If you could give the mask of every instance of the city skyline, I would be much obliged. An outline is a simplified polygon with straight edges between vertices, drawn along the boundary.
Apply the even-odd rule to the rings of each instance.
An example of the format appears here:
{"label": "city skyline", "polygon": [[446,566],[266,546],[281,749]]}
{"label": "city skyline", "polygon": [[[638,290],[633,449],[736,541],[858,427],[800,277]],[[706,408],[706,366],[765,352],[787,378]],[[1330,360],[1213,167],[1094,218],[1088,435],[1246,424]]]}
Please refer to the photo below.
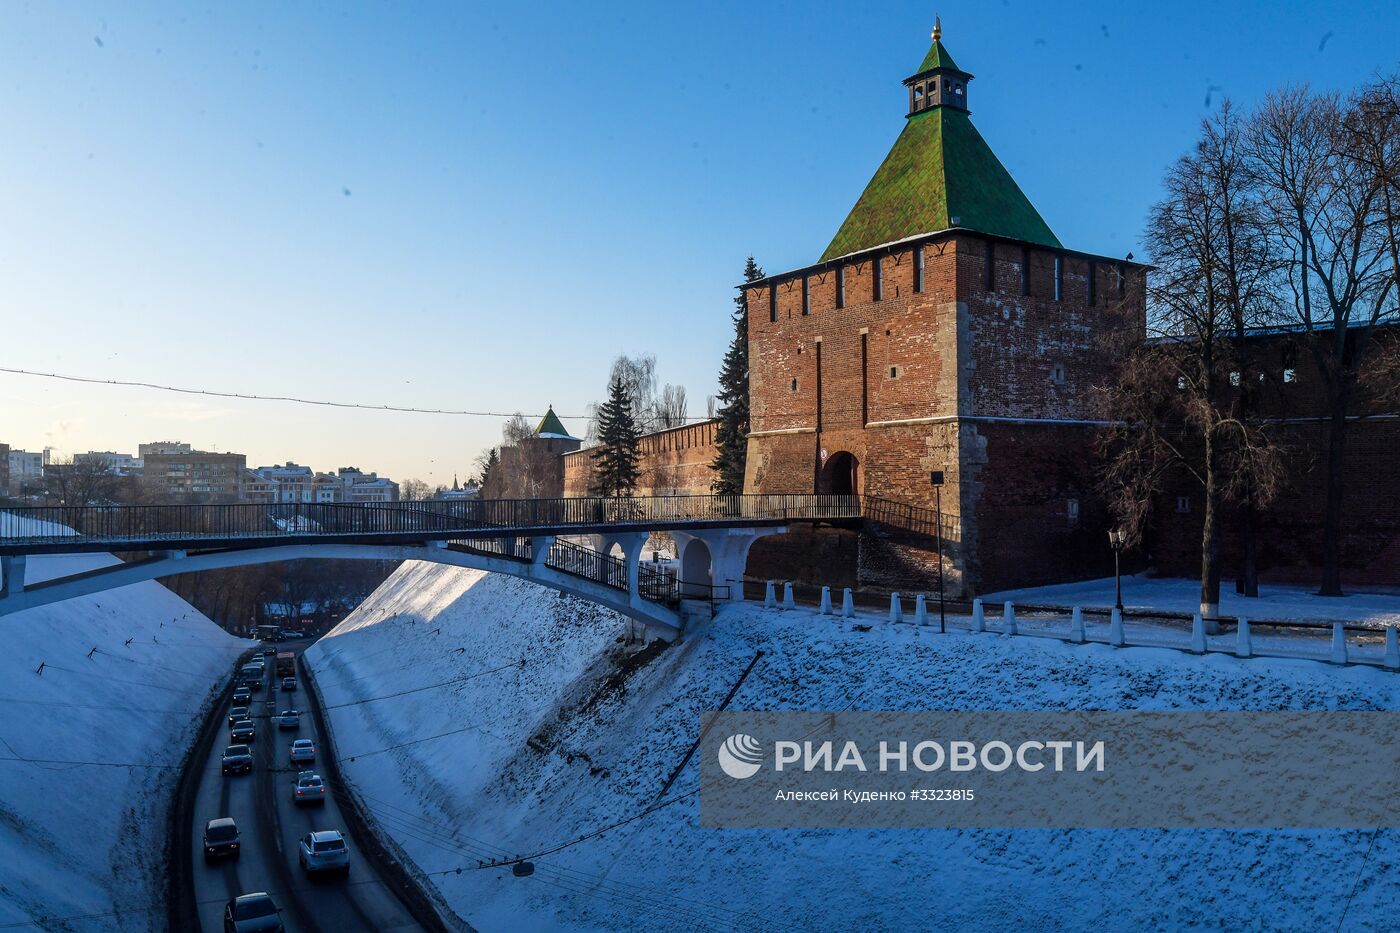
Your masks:
{"label": "city skyline", "polygon": [[[747,253],[772,273],[814,262],[903,122],[902,78],[915,71],[937,9],[901,2],[870,22],[835,4],[795,11],[728,6],[677,12],[659,23],[642,6],[618,5],[600,13],[558,5],[544,12],[434,7],[409,20],[389,10],[245,7],[186,21],[177,7],[115,14],[95,6],[0,13],[0,102],[20,131],[1,158],[0,204],[21,221],[0,234],[6,367],[102,378],[381,405],[582,415],[602,395],[608,364],[617,353],[655,353],[659,380],[687,386],[693,415],[703,414],[730,331],[731,298]],[[1254,3],[1222,11],[1198,3],[1130,10],[1088,3],[1072,15],[1028,5],[942,11],[946,42],[974,76],[976,123],[1066,246],[1114,256],[1140,250],[1139,232],[1165,166],[1190,144],[1200,118],[1227,93],[1247,108],[1271,87],[1294,81],[1343,90],[1396,63],[1388,38],[1400,19],[1392,5],[1353,3],[1327,9]],[[184,396],[0,374],[0,440],[22,449],[123,450],[140,438],[179,437],[200,448],[243,452],[251,462],[370,463],[389,476],[447,484],[500,436],[502,419],[355,411]]]}

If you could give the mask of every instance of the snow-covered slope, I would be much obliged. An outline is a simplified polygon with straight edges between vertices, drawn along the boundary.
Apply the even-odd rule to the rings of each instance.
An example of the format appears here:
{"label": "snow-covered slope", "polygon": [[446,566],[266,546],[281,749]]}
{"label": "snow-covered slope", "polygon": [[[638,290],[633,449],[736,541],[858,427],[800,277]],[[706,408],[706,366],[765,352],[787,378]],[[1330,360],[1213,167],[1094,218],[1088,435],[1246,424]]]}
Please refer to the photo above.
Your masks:
{"label": "snow-covered slope", "polygon": [[[51,930],[164,930],[164,849],[169,799],[182,757],[192,740],[201,709],[246,642],[233,638],[158,583],[149,582],[0,617],[0,927],[51,917],[36,928]],[[116,563],[116,557],[100,555],[29,557],[26,578],[29,583]],[[0,534],[15,534],[15,528],[0,514]]]}
{"label": "snow-covered slope", "polygon": [[[871,632],[803,610],[784,612],[749,605],[725,608],[710,627],[618,678],[608,679],[628,625],[620,618],[514,579],[437,566],[405,564],[360,610],[308,652],[326,696],[348,776],[381,823],[464,918],[481,930],[782,929],[1145,929],[1200,924],[1230,928],[1333,929],[1388,929],[1400,900],[1400,836],[1387,832],[1093,831],[728,831],[700,829],[693,796],[538,860],[532,878],[476,868],[477,858],[537,853],[648,810],[696,735],[699,713],[717,706],[757,650],[766,652],[732,706],[759,709],[1157,709],[1396,708],[1400,678],[1375,669],[1337,668],[1306,661],[1200,658],[1165,649],[1122,649],[959,633],[942,636],[869,617]],[[699,766],[693,759],[679,775],[671,794],[696,788]]]}

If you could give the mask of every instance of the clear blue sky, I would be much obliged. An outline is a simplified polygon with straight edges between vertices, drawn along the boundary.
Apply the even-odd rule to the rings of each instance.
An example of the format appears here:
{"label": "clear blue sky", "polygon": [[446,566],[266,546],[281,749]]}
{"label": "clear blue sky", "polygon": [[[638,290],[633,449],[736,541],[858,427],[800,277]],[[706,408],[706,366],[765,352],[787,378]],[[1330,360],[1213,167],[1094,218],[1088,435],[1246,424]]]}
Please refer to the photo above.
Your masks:
{"label": "clear blue sky", "polygon": [[[620,352],[656,354],[660,380],[684,384],[699,415],[730,333],[731,290],[750,251],[772,273],[815,260],[902,127],[907,77],[925,54],[934,13],[943,13],[946,47],[976,78],[969,90],[975,123],[1066,245],[1114,256],[1134,249],[1164,166],[1191,142],[1202,115],[1226,93],[1245,106],[1285,81],[1345,89],[1400,60],[1400,3],[965,3],[946,8],[901,1],[877,4],[210,4],[4,4],[0,23],[0,366],[264,393],[401,405],[579,413],[602,392],[609,360]],[[202,400],[136,389],[81,387],[0,374],[0,439],[18,447],[134,451],[138,441],[169,437],[248,454],[251,464],[294,459],[323,469],[346,465],[445,482],[499,435],[499,420],[325,411],[284,404]]]}

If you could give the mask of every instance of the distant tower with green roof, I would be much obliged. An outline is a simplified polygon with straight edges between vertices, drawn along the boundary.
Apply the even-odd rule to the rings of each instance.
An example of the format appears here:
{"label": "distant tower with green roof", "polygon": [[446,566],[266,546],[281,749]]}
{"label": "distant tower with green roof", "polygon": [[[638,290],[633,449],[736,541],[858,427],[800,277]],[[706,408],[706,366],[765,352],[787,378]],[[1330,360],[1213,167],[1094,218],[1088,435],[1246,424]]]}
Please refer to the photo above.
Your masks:
{"label": "distant tower with green roof", "polygon": [[[1112,378],[1112,343],[1142,334],[1145,321],[1145,269],[1138,263],[1067,249],[972,123],[968,95],[973,76],[953,61],[938,23],[919,69],[903,80],[903,125],[896,140],[815,264],[744,284],[749,314],[751,419],[745,493],[854,493],[924,508],[934,506],[933,476],[942,475],[947,578],[964,593],[1094,576],[1104,570],[1106,513],[1096,491],[1095,441],[1105,422],[1091,403],[1093,387]],[[933,537],[887,524],[859,536],[859,577],[868,584],[926,588],[934,578]],[[1112,197],[1105,180],[1065,179],[1087,196]],[[998,107],[997,89],[979,86],[979,108]],[[767,576],[802,576],[802,567],[763,567]],[[792,554],[824,553],[816,546],[792,548]],[[886,509],[886,517],[924,513]]]}

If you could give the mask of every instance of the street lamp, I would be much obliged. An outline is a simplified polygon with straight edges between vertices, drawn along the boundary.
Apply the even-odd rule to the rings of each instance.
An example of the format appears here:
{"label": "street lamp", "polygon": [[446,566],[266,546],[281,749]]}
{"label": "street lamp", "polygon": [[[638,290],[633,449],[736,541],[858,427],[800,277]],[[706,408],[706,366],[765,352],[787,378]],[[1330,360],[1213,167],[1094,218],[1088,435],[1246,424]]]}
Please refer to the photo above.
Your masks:
{"label": "street lamp", "polygon": [[1123,608],[1120,566],[1120,555],[1126,541],[1126,532],[1121,528],[1115,528],[1108,531],[1109,542],[1114,554],[1115,568],[1115,607],[1121,612]]}
{"label": "street lamp", "polygon": [[941,527],[941,488],[944,483],[944,471],[931,471],[930,476],[931,485],[935,488],[936,500],[936,514],[939,598],[940,632],[946,634],[946,612],[944,590],[944,576],[942,542]]}

